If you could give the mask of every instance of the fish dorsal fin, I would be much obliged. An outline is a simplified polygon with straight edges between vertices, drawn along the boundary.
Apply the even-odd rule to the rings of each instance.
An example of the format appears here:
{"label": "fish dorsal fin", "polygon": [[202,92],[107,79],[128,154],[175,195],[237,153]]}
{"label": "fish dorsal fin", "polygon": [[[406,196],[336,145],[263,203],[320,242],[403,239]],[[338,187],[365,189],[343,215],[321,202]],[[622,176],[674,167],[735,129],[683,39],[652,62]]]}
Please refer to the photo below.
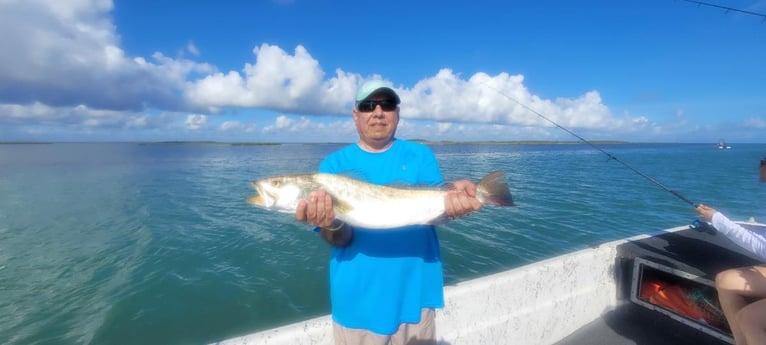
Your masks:
{"label": "fish dorsal fin", "polygon": [[379,184],[370,182],[366,179],[366,175],[363,171],[359,170],[348,170],[332,174],[337,175],[344,177],[350,178],[361,182],[368,183],[385,187],[389,187],[397,189],[408,190],[412,189],[415,190],[429,189],[438,190],[444,190],[444,188],[439,186],[419,185],[414,185],[410,182],[403,180],[398,180],[386,182],[385,184]]}
{"label": "fish dorsal fin", "polygon": [[397,181],[392,181],[385,184],[384,186],[393,188],[402,189],[411,189],[418,188],[418,186],[414,186],[414,185],[405,181],[399,180],[395,180]]}
{"label": "fish dorsal fin", "polygon": [[366,175],[360,170],[348,170],[340,172],[334,174],[350,178],[356,180],[361,181],[365,181],[365,177]]}

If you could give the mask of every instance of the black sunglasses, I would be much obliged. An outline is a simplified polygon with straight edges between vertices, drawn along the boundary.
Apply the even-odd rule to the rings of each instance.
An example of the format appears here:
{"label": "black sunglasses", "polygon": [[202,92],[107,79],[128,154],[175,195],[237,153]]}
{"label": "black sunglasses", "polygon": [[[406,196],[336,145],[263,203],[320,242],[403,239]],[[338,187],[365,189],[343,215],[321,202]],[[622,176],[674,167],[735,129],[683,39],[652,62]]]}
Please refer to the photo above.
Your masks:
{"label": "black sunglasses", "polygon": [[374,111],[379,104],[383,111],[394,111],[397,107],[397,103],[392,100],[383,100],[377,101],[369,100],[361,102],[357,105],[357,110],[361,112],[370,112]]}

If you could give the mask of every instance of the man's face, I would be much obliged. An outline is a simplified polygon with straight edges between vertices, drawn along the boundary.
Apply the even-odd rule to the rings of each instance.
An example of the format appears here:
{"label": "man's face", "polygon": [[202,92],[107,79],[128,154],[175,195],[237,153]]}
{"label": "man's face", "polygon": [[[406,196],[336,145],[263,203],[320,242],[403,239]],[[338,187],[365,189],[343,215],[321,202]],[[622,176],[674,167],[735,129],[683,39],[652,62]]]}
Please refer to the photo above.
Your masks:
{"label": "man's face", "polygon": [[[353,111],[354,119],[361,141],[373,148],[381,148],[391,142],[394,136],[399,120],[399,109],[394,100],[384,94],[371,96],[366,102],[373,102],[367,104],[361,105]],[[383,110],[385,108],[390,110]],[[383,102],[383,104],[378,103]]]}

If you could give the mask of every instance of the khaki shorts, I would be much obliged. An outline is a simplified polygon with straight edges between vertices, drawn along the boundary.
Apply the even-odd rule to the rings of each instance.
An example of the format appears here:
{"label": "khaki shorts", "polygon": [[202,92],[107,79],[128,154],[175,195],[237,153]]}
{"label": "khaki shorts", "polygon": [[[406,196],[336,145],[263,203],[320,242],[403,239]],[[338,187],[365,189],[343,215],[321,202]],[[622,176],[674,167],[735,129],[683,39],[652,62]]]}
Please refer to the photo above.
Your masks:
{"label": "khaki shorts", "polygon": [[390,335],[382,335],[365,330],[359,329],[350,329],[333,322],[334,339],[336,345],[436,345],[435,328],[435,313],[434,309],[423,308],[421,312],[421,320],[418,324],[402,323],[394,334]]}

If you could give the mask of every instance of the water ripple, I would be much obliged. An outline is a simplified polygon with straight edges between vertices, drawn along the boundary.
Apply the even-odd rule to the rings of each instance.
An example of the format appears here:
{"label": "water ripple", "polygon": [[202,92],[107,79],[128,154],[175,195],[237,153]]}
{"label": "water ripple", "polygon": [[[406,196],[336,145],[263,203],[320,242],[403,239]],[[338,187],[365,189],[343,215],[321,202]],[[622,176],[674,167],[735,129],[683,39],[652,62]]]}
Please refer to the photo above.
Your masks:
{"label": "water ripple", "polygon": [[[0,145],[0,277],[0,344],[122,344],[155,343],[170,344],[207,343],[327,313],[328,309],[327,263],[330,249],[308,226],[297,223],[291,215],[262,211],[243,202],[253,192],[248,181],[267,176],[314,171],[320,160],[340,145],[269,145],[265,146],[88,144],[58,144],[50,145]],[[447,180],[469,178],[476,181],[490,172],[502,169],[518,206],[511,208],[491,207],[438,227],[447,285],[515,267],[610,240],[689,223],[696,215],[687,204],[604,155],[582,145],[444,145],[433,147]],[[766,191],[757,181],[755,168],[766,150],[764,145],[740,145],[723,153],[705,145],[641,145],[608,145],[609,152],[694,201],[712,204],[736,219],[766,219],[766,211],[761,207]]]}

